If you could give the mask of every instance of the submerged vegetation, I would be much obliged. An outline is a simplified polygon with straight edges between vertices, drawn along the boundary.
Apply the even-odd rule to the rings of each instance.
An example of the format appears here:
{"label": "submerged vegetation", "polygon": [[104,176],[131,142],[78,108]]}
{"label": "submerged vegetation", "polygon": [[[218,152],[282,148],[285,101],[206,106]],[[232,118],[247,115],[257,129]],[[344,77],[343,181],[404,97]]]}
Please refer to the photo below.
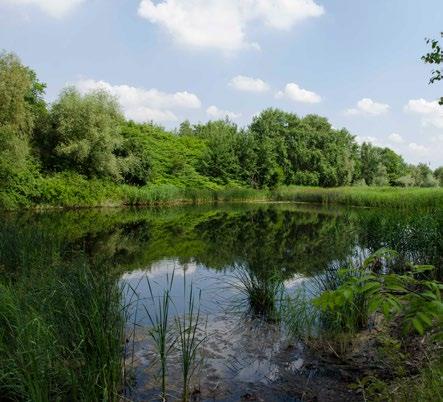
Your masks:
{"label": "submerged vegetation", "polygon": [[[414,166],[406,164],[402,157],[390,149],[377,147],[367,143],[359,145],[352,134],[345,129],[334,129],[326,118],[311,114],[301,118],[294,114],[275,109],[267,109],[254,118],[248,127],[242,128],[227,120],[195,124],[185,121],[173,133],[153,123],[126,121],[117,101],[104,90],[83,94],[72,88],[65,89],[53,104],[47,105],[43,98],[45,86],[31,69],[25,67],[15,55],[3,52],[0,57],[0,207],[8,209],[37,206],[74,207],[157,204],[191,202],[195,203],[230,200],[268,200],[273,198],[271,192],[276,189],[279,195],[292,193],[287,198],[298,198],[303,190],[287,186],[307,186],[332,187],[357,186],[358,197],[351,198],[359,205],[387,204],[397,206],[404,192],[379,190],[371,187],[436,187],[442,184],[442,169],[431,170],[425,163]],[[415,204],[437,204],[441,200],[440,192],[413,192]],[[349,202],[348,198],[327,196],[328,202]]]}

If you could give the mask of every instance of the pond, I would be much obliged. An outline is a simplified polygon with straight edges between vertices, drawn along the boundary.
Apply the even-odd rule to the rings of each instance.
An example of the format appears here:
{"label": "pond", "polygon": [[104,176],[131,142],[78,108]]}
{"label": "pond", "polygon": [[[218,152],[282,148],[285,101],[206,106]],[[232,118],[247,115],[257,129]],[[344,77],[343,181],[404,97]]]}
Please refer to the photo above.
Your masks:
{"label": "pond", "polygon": [[[3,215],[0,230],[0,266],[4,275],[26,275],[26,269],[16,267],[44,266],[55,253],[62,261],[71,259],[80,250],[92,261],[99,260],[117,272],[127,307],[127,335],[126,361],[132,379],[126,393],[127,399],[135,401],[155,401],[159,396],[158,359],[148,333],[151,323],[147,311],[152,313],[155,303],[168,286],[171,290],[171,319],[182,317],[188,306],[191,287],[200,316],[198,366],[191,388],[193,400],[214,401],[260,400],[265,401],[331,400],[359,400],[359,396],[350,391],[337,370],[324,364],[303,344],[292,339],[274,317],[274,306],[266,302],[267,292],[290,294],[302,286],[307,286],[326,272],[360,261],[382,247],[395,249],[406,259],[418,264],[432,264],[443,272],[443,213],[410,213],[391,210],[330,208],[305,205],[263,203],[210,206],[187,206],[159,209],[115,209],[8,213]],[[168,391],[173,397],[180,394],[181,373],[180,362],[176,352],[172,351],[168,363]],[[252,292],[258,291],[258,303],[254,303]],[[280,281],[275,285],[276,274]]]}

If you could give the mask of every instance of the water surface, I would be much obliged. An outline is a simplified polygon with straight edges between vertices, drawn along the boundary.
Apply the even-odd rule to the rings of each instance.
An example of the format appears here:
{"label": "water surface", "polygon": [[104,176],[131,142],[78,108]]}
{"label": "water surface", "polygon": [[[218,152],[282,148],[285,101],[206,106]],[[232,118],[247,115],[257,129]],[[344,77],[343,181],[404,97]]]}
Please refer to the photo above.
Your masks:
{"label": "water surface", "polygon": [[[312,354],[304,345],[289,339],[281,328],[272,319],[258,315],[251,307],[241,288],[241,279],[244,274],[266,285],[277,271],[288,293],[329,269],[361,260],[381,247],[395,248],[403,257],[415,263],[435,265],[442,273],[443,265],[443,213],[411,213],[388,210],[328,208],[293,204],[240,204],[216,206],[190,206],[162,209],[120,209],[10,213],[3,214],[0,226],[0,267],[4,275],[26,275],[26,270],[47,264],[54,258],[69,261],[81,250],[92,261],[100,260],[116,271],[125,290],[126,302],[134,301],[128,319],[128,331],[136,319],[134,348],[128,348],[128,363],[134,370],[134,384],[127,396],[133,400],[154,400],[158,394],[156,358],[147,334],[149,323],[145,309],[150,307],[149,280],[155,294],[160,296],[166,284],[166,278],[174,273],[172,292],[175,314],[182,315],[191,284],[197,293],[201,291],[200,305],[206,339],[202,346],[203,360],[194,385],[196,400],[236,401],[241,400],[289,401],[306,400],[355,400],[357,396],[346,390],[338,373],[315,365]],[[177,356],[171,355],[169,381],[172,394],[178,394],[180,386],[180,373]]]}

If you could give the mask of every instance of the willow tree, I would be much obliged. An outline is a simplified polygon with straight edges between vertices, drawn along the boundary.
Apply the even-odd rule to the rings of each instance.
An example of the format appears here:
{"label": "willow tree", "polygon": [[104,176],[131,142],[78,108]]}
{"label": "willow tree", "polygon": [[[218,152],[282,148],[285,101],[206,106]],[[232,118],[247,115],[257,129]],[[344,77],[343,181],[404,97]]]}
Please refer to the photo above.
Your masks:
{"label": "willow tree", "polygon": [[117,152],[122,143],[121,130],[121,124],[124,119],[118,103],[109,93],[99,90],[83,95],[74,88],[67,88],[61,94],[58,99],[53,105],[51,111],[51,119],[52,129],[49,145],[52,149],[49,153],[53,155],[52,166],[55,170],[64,170],[73,171],[90,178],[109,178],[117,180],[121,179],[121,164]]}
{"label": "willow tree", "polygon": [[34,166],[31,154],[30,142],[37,122],[40,116],[46,112],[46,107],[43,97],[45,85],[38,81],[34,72],[22,64],[18,57],[11,53],[1,53],[0,58],[0,184],[4,188],[17,184],[24,178],[28,177]]}

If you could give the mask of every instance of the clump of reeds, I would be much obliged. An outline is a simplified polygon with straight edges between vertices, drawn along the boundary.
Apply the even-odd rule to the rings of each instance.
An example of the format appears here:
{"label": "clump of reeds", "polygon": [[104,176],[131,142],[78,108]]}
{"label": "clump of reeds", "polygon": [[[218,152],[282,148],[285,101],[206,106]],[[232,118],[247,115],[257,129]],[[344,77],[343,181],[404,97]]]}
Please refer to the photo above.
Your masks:
{"label": "clump of reeds", "polygon": [[443,204],[443,188],[411,188],[389,187],[349,187],[329,188],[294,186],[283,186],[273,191],[271,198],[278,201],[292,201],[325,204],[339,204],[352,206],[371,207],[388,207],[406,209],[418,209],[422,208],[431,209],[441,209]]}
{"label": "clump of reeds", "polygon": [[284,290],[284,284],[281,275],[276,271],[271,269],[267,272],[258,271],[249,265],[241,264],[234,267],[232,286],[242,295],[248,306],[248,312],[257,317],[265,318],[271,320],[279,320],[279,306],[283,296]]}
{"label": "clump of reeds", "polygon": [[150,327],[148,331],[156,349],[159,359],[160,364],[161,386],[161,397],[164,402],[167,398],[167,358],[175,343],[175,340],[171,337],[169,317],[171,301],[171,291],[174,279],[174,271],[171,276],[166,279],[167,285],[162,294],[158,296],[154,294],[149,277],[147,280],[151,304],[150,308],[144,307],[150,323]]}
{"label": "clump of reeds", "polygon": [[124,315],[118,279],[106,270],[98,266],[91,267],[85,258],[80,255],[75,263],[47,267],[43,274],[40,269],[32,270],[15,281],[5,282],[0,285],[0,383],[0,394],[7,400],[30,400],[35,401],[58,400],[69,400],[73,401],[96,400],[119,401],[123,385],[123,369]]}
{"label": "clump of reeds", "polygon": [[[193,286],[191,283],[187,300],[185,291],[185,310],[183,314],[177,316],[175,321],[178,334],[177,337],[178,348],[180,355],[182,374],[183,387],[182,394],[182,401],[185,402],[189,401],[190,395],[190,386],[192,378],[197,368],[198,364],[197,360],[200,347],[205,338],[199,334],[201,323],[200,299],[201,301],[201,289],[198,293],[198,296],[195,295]],[[186,279],[184,285],[186,290]]]}

